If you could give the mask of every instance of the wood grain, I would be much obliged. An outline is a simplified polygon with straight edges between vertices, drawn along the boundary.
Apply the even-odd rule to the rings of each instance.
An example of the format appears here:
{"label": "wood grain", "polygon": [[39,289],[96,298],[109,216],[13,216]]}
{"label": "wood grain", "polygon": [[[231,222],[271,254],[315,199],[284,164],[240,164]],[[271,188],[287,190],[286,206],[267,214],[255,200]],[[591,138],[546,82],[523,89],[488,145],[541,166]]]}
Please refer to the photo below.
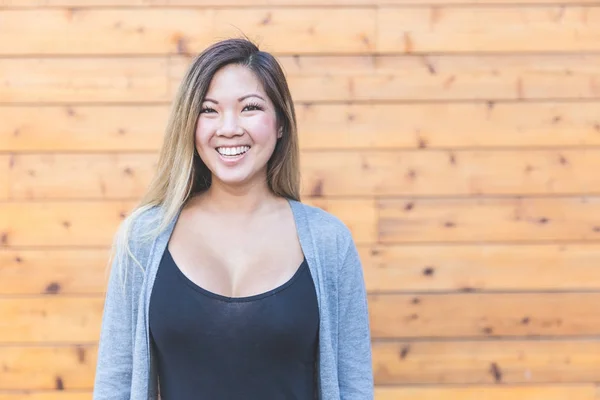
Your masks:
{"label": "wood grain", "polygon": [[[35,393],[22,397],[0,392],[0,400],[14,400],[18,399],[35,400],[63,400],[56,394],[71,390],[89,390],[93,387],[97,353],[97,345],[91,345],[71,344],[63,346],[0,346],[0,363],[4,366],[0,383],[0,390],[57,390],[61,392]],[[83,398],[81,393],[65,393],[64,400],[78,400]]]}
{"label": "wood grain", "polygon": [[[587,172],[600,168],[600,151],[595,149],[573,150],[466,151],[344,151],[303,152],[301,156],[302,193],[307,196],[456,196],[473,195],[477,196],[504,195],[598,195],[600,188],[600,177]],[[11,167],[9,171],[9,198],[14,199],[133,199],[142,196],[156,169],[157,154],[118,153],[100,154],[20,154],[11,156]]]}
{"label": "wood grain", "polygon": [[160,101],[165,102],[170,99],[169,89],[170,81],[166,79],[167,61],[163,58],[124,58],[72,58],[4,58],[0,64],[0,73],[4,84],[0,93],[0,102],[10,104],[27,103],[104,102],[135,102]]}
{"label": "wood grain", "polygon": [[[384,150],[399,149],[478,148],[491,149],[511,147],[520,149],[541,147],[600,146],[600,102],[460,103],[445,102],[423,104],[320,104],[298,103],[296,107],[300,144],[303,150],[377,149]],[[0,106],[0,151],[23,152],[48,152],[157,151],[161,145],[169,110],[168,105],[131,104],[119,106],[48,106],[42,107]]]}
{"label": "wood grain", "polygon": [[[96,246],[105,247],[110,245],[118,226],[124,217],[134,208],[135,201],[85,201],[79,202],[67,201],[21,202],[0,202],[0,247],[27,247],[44,248],[62,246]],[[330,212],[344,221],[351,231],[357,243],[373,243],[376,235],[376,212],[374,199],[326,199],[303,199],[307,204],[317,206]]]}
{"label": "wood grain", "polygon": [[[484,395],[486,400],[504,400],[508,398],[523,400],[562,400],[569,398],[580,400],[597,400],[595,384],[566,384],[564,385],[544,385],[520,386],[512,385],[494,386],[490,385],[486,386],[481,385],[470,387],[399,387],[379,386],[375,388],[375,400],[437,400],[441,399],[456,400],[480,400]],[[19,392],[10,392],[0,391],[0,400],[88,400],[93,393],[81,391]]]}
{"label": "wood grain", "polygon": [[[313,102],[318,101],[338,101],[453,100],[517,100],[596,99],[600,97],[600,72],[596,66],[600,63],[600,56],[593,53],[573,54],[469,55],[423,55],[403,56],[375,55],[365,56],[279,57],[280,61],[286,71],[291,91],[295,101]],[[188,58],[178,57],[173,59],[170,75],[173,82],[171,86],[173,95],[189,63]]]}
{"label": "wood grain", "polygon": [[520,6],[516,7],[504,6],[476,7],[416,7],[412,8],[390,7],[378,7],[377,23],[378,31],[376,48],[380,52],[400,53],[465,52],[564,52],[587,51],[591,52],[600,50],[600,6],[566,6],[562,4],[550,6]]}
{"label": "wood grain", "polygon": [[600,289],[600,272],[598,268],[598,256],[600,249],[599,244],[582,244],[560,245],[551,244],[531,245],[518,244],[504,245],[491,245],[474,244],[470,245],[376,245],[359,247],[368,292],[421,292],[425,293],[463,291],[550,291],[555,290],[584,291]]}
{"label": "wood grain", "polygon": [[[439,294],[369,294],[369,307],[372,339],[417,338],[486,338],[509,337],[576,337],[596,335],[600,332],[600,318],[592,306],[600,299],[600,293],[520,293],[506,294],[487,293]],[[48,342],[64,344],[97,340],[103,309],[103,296],[61,296],[13,297],[0,298],[0,315],[4,316],[0,324],[0,343],[43,343]]]}
{"label": "wood grain", "polygon": [[457,387],[440,386],[436,387],[402,386],[395,387],[377,386],[375,390],[375,400],[437,400],[441,399],[454,400],[504,400],[508,399],[529,400],[563,400],[567,399],[588,400],[597,400],[596,394],[597,390],[595,384],[567,384],[529,385],[480,385],[476,384],[468,387],[462,386]]}
{"label": "wood grain", "polygon": [[376,10],[372,8],[331,8],[324,14],[320,8],[286,8],[265,9],[253,8],[242,9],[232,8],[146,8],[142,9],[88,8],[40,9],[35,10],[19,9],[0,10],[0,17],[4,22],[0,27],[0,54],[9,55],[73,55],[134,55],[189,54],[199,52],[213,43],[226,37],[238,37],[244,35],[257,42],[266,50],[277,53],[362,53],[374,50],[375,36]]}
{"label": "wood grain", "polygon": [[382,243],[442,242],[449,243],[469,242],[480,244],[505,241],[514,242],[578,241],[582,242],[597,241],[600,237],[600,212],[600,199],[592,197],[521,198],[508,198],[421,199],[415,200],[388,199],[378,201],[378,225],[379,233],[378,240]]}
{"label": "wood grain", "polygon": [[532,293],[490,294],[486,293],[405,295],[401,294],[374,294],[369,296],[369,309],[371,316],[371,330],[373,338],[447,338],[454,337],[475,338],[517,336],[528,337],[580,336],[597,335],[600,330],[600,318],[592,305],[600,299],[600,293],[581,293]]}
{"label": "wood grain", "polygon": [[[598,343],[594,341],[510,341],[488,342],[473,341],[463,342],[423,342],[373,343],[373,354],[377,396],[384,400],[389,400],[392,393],[399,393],[401,397],[391,397],[395,400],[413,399],[423,400],[440,399],[433,394],[443,394],[454,400],[480,399],[475,393],[489,395],[490,400],[505,399],[500,395],[523,394],[518,400],[565,399],[558,395],[569,391],[573,394],[586,394],[593,385],[578,383],[585,380],[593,381],[598,375]],[[3,380],[0,389],[4,391],[18,386],[23,390],[56,390],[58,376],[65,390],[90,390],[93,383],[93,370],[97,349],[95,345],[68,345],[64,346],[24,347],[20,346],[0,347],[0,361],[9,367],[10,380]],[[40,392],[39,397],[24,397],[28,400],[54,400],[54,397],[44,397]],[[14,400],[5,393],[0,392],[0,400]],[[404,387],[384,387],[384,385],[404,384]],[[29,365],[27,360],[38,360],[36,366]],[[578,400],[587,400],[587,397],[574,397]],[[432,383],[444,385],[430,387]],[[421,383],[429,386],[418,387]],[[492,370],[492,363],[497,366]]]}
{"label": "wood grain", "polygon": [[0,203],[0,246],[9,247],[15,246],[38,247],[73,246],[101,246],[105,247],[110,245],[116,232],[118,225],[134,206],[134,202],[110,202],[104,201],[75,203],[71,202],[53,202],[45,201],[32,203],[16,202],[10,202]]}
{"label": "wood grain", "polygon": [[57,343],[66,344],[76,342],[90,342],[98,340],[104,303],[104,298],[100,296],[91,297],[57,296],[42,296],[38,297],[14,297],[0,298],[0,314],[2,318],[0,322],[0,343],[7,344],[21,343],[25,344]]}
{"label": "wood grain", "polygon": [[[425,293],[464,291],[549,291],[553,290],[586,291],[600,289],[600,273],[597,267],[600,249],[598,244],[557,245],[535,245],[360,245],[359,249],[368,293],[396,292]],[[0,295],[73,294],[103,294],[105,290],[109,249],[69,248],[70,249],[20,250],[6,249],[0,251]]]}
{"label": "wood grain", "polygon": [[[531,55],[425,56],[348,56],[280,57],[295,102],[317,102],[439,100],[525,100],[600,99],[600,72],[596,66],[600,64],[600,56],[595,54],[529,54]],[[123,57],[114,58],[72,57],[48,58],[28,58],[5,58],[0,65],[0,76],[4,76],[4,85],[0,95],[0,103],[20,104],[111,103],[166,103],[172,99],[189,63],[187,58],[178,58],[168,61],[162,57],[139,58]]]}
{"label": "wood grain", "polygon": [[8,199],[10,183],[9,185],[9,173],[11,160],[11,156],[5,155],[0,154],[0,200],[4,200]]}
{"label": "wood grain", "polygon": [[100,6],[105,7],[176,7],[202,6],[256,7],[273,6],[367,6],[392,5],[416,5],[420,6],[427,5],[487,5],[491,4],[520,6],[524,4],[531,5],[536,4],[549,5],[553,4],[560,5],[566,5],[597,4],[597,0],[471,0],[428,0],[423,2],[418,0],[0,0],[0,6],[14,8],[42,8],[63,7],[92,8]]}
{"label": "wood grain", "polygon": [[92,391],[76,391],[78,392],[59,390],[53,391],[35,392],[18,390],[12,391],[0,391],[0,400],[89,400],[92,395]]}
{"label": "wood grain", "polygon": [[64,294],[103,294],[106,288],[109,254],[109,249],[74,249],[22,250],[0,249],[0,295]]}
{"label": "wood grain", "polygon": [[564,340],[549,341],[545,340],[511,341],[430,341],[387,343],[375,343],[373,347],[374,371],[376,385],[401,384],[415,385],[424,384],[467,384],[471,385],[492,384],[498,387],[508,384],[518,384],[527,385],[596,382],[600,373],[600,343],[596,340],[580,340],[576,341]]}

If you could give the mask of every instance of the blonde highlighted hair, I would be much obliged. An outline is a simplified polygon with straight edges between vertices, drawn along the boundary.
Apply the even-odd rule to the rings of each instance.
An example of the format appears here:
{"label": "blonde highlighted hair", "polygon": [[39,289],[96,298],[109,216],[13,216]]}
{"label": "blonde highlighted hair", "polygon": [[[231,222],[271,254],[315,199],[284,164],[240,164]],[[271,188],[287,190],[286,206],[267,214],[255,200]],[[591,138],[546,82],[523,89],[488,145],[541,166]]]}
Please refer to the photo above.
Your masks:
{"label": "blonde highlighted hair", "polygon": [[211,182],[211,173],[199,156],[195,147],[195,132],[203,101],[215,72],[227,65],[234,64],[245,66],[255,74],[275,107],[278,127],[283,132],[267,165],[267,181],[269,189],[276,195],[295,200],[300,200],[299,153],[295,109],[284,73],[274,56],[259,49],[257,45],[246,39],[228,39],[216,43],[206,49],[192,61],[179,87],[172,105],[155,174],[139,203],[122,223],[113,243],[109,265],[120,266],[119,275],[123,284],[127,275],[126,271],[132,260],[144,273],[145,269],[135,257],[130,246],[132,225],[141,214],[155,207],[161,207],[159,218],[151,229],[144,230],[144,237],[135,237],[136,241],[147,239],[152,240],[166,228],[191,196],[209,189]]}

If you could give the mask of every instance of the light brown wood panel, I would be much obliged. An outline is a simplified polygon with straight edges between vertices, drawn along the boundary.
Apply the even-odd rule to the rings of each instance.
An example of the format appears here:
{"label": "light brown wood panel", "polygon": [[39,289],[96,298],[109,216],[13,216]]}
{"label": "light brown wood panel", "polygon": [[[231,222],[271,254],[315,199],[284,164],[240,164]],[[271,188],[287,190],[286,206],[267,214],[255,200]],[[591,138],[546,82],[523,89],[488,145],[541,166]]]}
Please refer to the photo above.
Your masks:
{"label": "light brown wood panel", "polygon": [[[244,35],[258,42],[266,50],[278,53],[365,53],[375,49],[376,12],[374,8],[330,8],[325,14],[321,8],[200,8],[178,8],[124,9],[104,8],[92,9],[78,8],[23,10],[14,9],[0,10],[0,15],[4,22],[0,28],[0,53],[7,55],[74,54],[81,55],[114,54],[156,54],[197,53],[216,41],[226,37],[238,37]],[[48,38],[48,32],[52,32],[51,39]]]}
{"label": "light brown wood panel", "polygon": [[161,147],[165,126],[166,128],[169,109],[169,105],[125,105],[123,106],[46,106],[42,107],[28,106],[0,106],[0,118],[3,122],[0,126],[0,151],[28,152],[93,151],[156,151]]}
{"label": "light brown wood panel", "polygon": [[[0,362],[4,367],[0,384],[0,390],[59,390],[63,391],[76,390],[88,390],[93,387],[97,355],[97,345],[72,345],[64,346],[0,346]],[[46,400],[63,399],[54,392],[34,394],[22,398],[29,400]],[[81,399],[81,394],[70,394],[66,393],[65,400],[77,400]],[[18,398],[7,394],[0,393],[0,400]]]}
{"label": "light brown wood panel", "polygon": [[109,246],[123,217],[132,209],[135,203],[122,201],[72,202],[57,202],[45,201],[28,203],[22,202],[8,202],[0,203],[0,246],[11,247],[32,247],[41,246],[45,247],[64,246]]}
{"label": "light brown wood panel", "polygon": [[583,244],[561,245],[548,244],[536,245],[476,245],[365,245],[359,247],[367,288],[371,292],[405,291],[410,292],[421,291],[425,292],[467,290],[533,291],[556,290],[597,290],[600,286],[600,270],[597,265],[600,260],[600,244]]}
{"label": "light brown wood panel", "polygon": [[[0,247],[35,247],[74,246],[109,246],[123,217],[131,211],[136,203],[124,201],[46,201],[42,202],[0,202]],[[328,211],[339,218],[349,227],[357,243],[374,243],[376,235],[376,211],[374,199],[323,199],[302,199],[306,204],[317,206]]]}
{"label": "light brown wood panel", "polygon": [[[303,152],[301,156],[303,194],[313,196],[401,196],[478,195],[518,194],[523,195],[556,194],[595,194],[600,190],[600,177],[587,172],[600,168],[600,150],[579,149],[575,150],[469,151],[414,151],[398,152],[353,151]],[[14,199],[122,199],[138,198],[143,194],[155,171],[157,153],[139,154],[110,153],[106,154],[13,154],[9,174],[9,198]]]}
{"label": "light brown wood panel", "polygon": [[[387,338],[419,338],[428,337],[445,338],[458,337],[481,338],[501,336],[556,337],[597,335],[600,330],[600,317],[593,306],[600,300],[600,293],[550,293],[496,294],[469,293],[437,295],[369,294],[369,303],[372,339]],[[101,322],[104,297],[100,296],[63,296],[13,297],[0,298],[0,315],[4,316],[0,324],[0,343],[42,343],[46,342],[61,343],[86,342],[97,340]]]}
{"label": "light brown wood panel", "polygon": [[582,400],[597,400],[597,389],[595,384],[580,384],[518,385],[475,385],[467,387],[463,386],[456,387],[448,385],[435,387],[413,386],[398,387],[379,386],[375,387],[375,400],[437,400],[441,399],[454,400],[505,400],[509,399],[520,400],[563,400],[567,399]]}
{"label": "light brown wood panel", "polygon": [[376,384],[502,384],[575,383],[596,382],[600,375],[600,342],[595,340],[559,341],[534,340],[528,341],[514,341],[450,341],[390,343],[375,343],[373,347],[374,371]]}
{"label": "light brown wood panel", "polygon": [[109,256],[109,248],[104,249],[67,249],[37,250],[20,250],[0,249],[0,295],[43,294],[103,294],[106,286]]}
{"label": "light brown wood panel", "polygon": [[91,297],[63,296],[42,296],[38,297],[6,297],[0,298],[0,343],[6,344],[13,343],[43,343],[48,342],[57,343],[90,342],[98,340],[104,302],[104,298],[100,296]]}
{"label": "light brown wood panel", "polygon": [[[281,61],[286,70],[294,101],[299,102],[333,101],[418,100],[490,100],[541,99],[545,101],[563,99],[600,99],[600,72],[597,67],[600,63],[600,56],[592,54],[562,55],[486,56],[407,56],[377,57],[373,56],[335,57],[280,57]],[[62,58],[5,58],[0,65],[0,76],[4,76],[4,85],[0,95],[0,103],[22,104],[89,103],[103,102],[140,103],[157,102],[166,103],[171,100],[189,62],[185,59],[177,58],[168,66],[164,58]]]}
{"label": "light brown wood panel", "polygon": [[[94,154],[54,154],[32,155],[15,155],[10,177],[12,189],[9,196],[14,199],[69,199],[73,198],[88,199],[97,199],[101,198],[112,199],[137,199],[144,193],[154,173],[158,154],[142,154],[130,155],[115,153],[98,155]],[[33,188],[33,184],[40,186]]]}
{"label": "light brown wood panel", "polygon": [[377,22],[378,27],[377,48],[378,52],[405,53],[456,52],[553,52],[596,51],[600,50],[600,6],[567,6],[563,5],[540,6],[450,7],[382,7],[378,9]]}
{"label": "light brown wood panel", "polygon": [[[306,152],[302,154],[303,180],[306,194],[332,196],[358,196],[362,195],[395,196],[482,195],[511,194],[533,195],[542,194],[585,194],[597,192],[600,187],[600,179],[588,172],[600,168],[600,151],[584,149],[568,151],[504,151],[498,152],[482,151],[372,152]],[[27,186],[27,181],[19,174],[18,181]],[[20,197],[20,192],[11,191],[11,196]]]}
{"label": "light brown wood panel", "polygon": [[55,391],[34,392],[28,391],[9,391],[11,392],[4,391],[0,391],[0,400],[88,400],[92,398],[92,391],[78,391],[78,392],[59,390]]}
{"label": "light brown wood panel", "polygon": [[500,4],[520,5],[527,4],[541,4],[546,5],[551,4],[566,5],[597,4],[597,0],[429,0],[425,1],[413,0],[0,0],[0,6],[15,8],[65,7],[75,7],[82,8],[103,6],[122,7],[163,7],[200,6],[219,6],[258,7],[283,5],[284,6],[321,6],[326,5],[333,6],[364,5],[368,6],[381,5],[431,5],[477,5]]}
{"label": "light brown wood panel", "polygon": [[0,74],[3,78],[3,85],[0,94],[0,102],[12,104],[21,103],[107,102],[136,102],[159,101],[165,102],[171,99],[168,87],[171,83],[166,78],[168,68],[166,59],[162,58],[123,58],[4,58],[0,64]]}
{"label": "light brown wood panel", "polygon": [[369,296],[369,306],[371,321],[371,330],[373,338],[471,337],[522,336],[538,337],[542,336],[574,336],[597,335],[600,331],[600,316],[596,311],[594,304],[600,300],[600,293],[529,293],[495,294],[468,293],[464,294],[422,294],[416,295],[394,294],[373,294]]}
{"label": "light brown wood panel", "polygon": [[517,242],[522,241],[597,241],[600,237],[600,198],[590,197],[573,197],[565,198],[482,198],[424,199],[412,200],[390,199],[380,200],[377,207],[379,211],[378,240],[383,243],[438,242],[471,242],[481,244],[486,242],[503,241]]}
{"label": "light brown wood panel", "polygon": [[9,173],[11,158],[11,156],[5,155],[0,154],[0,200],[4,200],[8,198],[9,188]]}
{"label": "light brown wood panel", "polygon": [[[560,290],[596,290],[600,288],[600,272],[597,267],[600,251],[600,246],[596,244],[558,245],[360,245],[359,249],[368,292],[424,292],[478,290],[527,291]],[[105,290],[107,265],[109,253],[108,249],[73,248],[69,249],[24,250],[3,249],[0,254],[0,295],[45,294],[103,294]]]}
{"label": "light brown wood panel", "polygon": [[[280,61],[289,77],[290,90],[296,101],[315,101],[436,100],[461,100],[542,99],[546,101],[552,99],[596,99],[600,97],[600,72],[597,67],[600,63],[600,56],[595,54],[526,54],[522,55],[468,55],[464,56],[448,55],[424,56],[280,57]],[[171,86],[173,95],[189,63],[188,58],[176,57],[173,61],[170,73],[173,81]]]}
{"label": "light brown wood panel", "polygon": [[[300,144],[303,150],[374,149],[457,148],[537,147],[588,146],[600,146],[600,102],[466,103],[446,102],[419,104],[318,104],[298,103],[296,107]],[[0,108],[0,151],[27,152],[100,151],[157,151],[161,145],[169,110],[168,105],[151,105],[137,104],[118,106],[74,106],[70,107],[50,106],[41,107],[5,106]]]}

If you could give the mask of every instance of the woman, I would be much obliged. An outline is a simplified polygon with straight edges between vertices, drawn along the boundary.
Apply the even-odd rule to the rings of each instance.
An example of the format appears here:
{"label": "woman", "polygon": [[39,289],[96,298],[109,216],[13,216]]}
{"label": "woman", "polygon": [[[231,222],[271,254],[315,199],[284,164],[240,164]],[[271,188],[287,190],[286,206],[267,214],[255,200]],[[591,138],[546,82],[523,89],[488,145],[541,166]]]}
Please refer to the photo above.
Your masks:
{"label": "woman", "polygon": [[233,39],[213,44],[194,60],[186,74],[174,102],[156,174],[140,204],[123,223],[117,236],[102,322],[93,399],[155,399],[174,400],[199,399],[373,399],[373,384],[368,310],[362,268],[351,234],[341,221],[324,211],[299,202],[298,142],[294,107],[285,77],[275,58],[244,39]]}

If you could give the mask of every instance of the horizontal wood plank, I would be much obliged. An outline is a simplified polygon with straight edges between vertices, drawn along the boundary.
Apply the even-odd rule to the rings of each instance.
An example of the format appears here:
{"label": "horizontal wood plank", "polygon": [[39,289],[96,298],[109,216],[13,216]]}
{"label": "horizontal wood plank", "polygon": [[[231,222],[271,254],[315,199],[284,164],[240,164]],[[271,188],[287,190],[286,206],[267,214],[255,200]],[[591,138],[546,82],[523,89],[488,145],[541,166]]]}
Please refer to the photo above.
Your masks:
{"label": "horizontal wood plank", "polygon": [[[447,103],[417,104],[319,104],[297,103],[296,108],[300,145],[303,150],[376,149],[456,148],[482,148],[515,147],[522,148],[577,146],[600,146],[600,102],[464,103]],[[0,151],[21,152],[57,152],[156,151],[160,148],[169,111],[168,105],[124,105],[120,106],[48,106],[42,107],[0,106]]]}
{"label": "horizontal wood plank", "polygon": [[[350,199],[312,198],[304,199],[307,203],[321,207],[342,219],[350,228],[358,244],[380,243],[451,242],[469,242],[481,244],[486,242],[505,241],[541,242],[556,241],[597,241],[600,234],[600,197],[583,198],[561,198],[433,199],[406,200],[390,199],[375,201],[371,199]],[[17,202],[0,203],[0,243],[6,247],[65,246],[108,246],[121,219],[133,206],[133,202],[119,201],[48,201],[43,203],[33,202],[29,203]]]}
{"label": "horizontal wood plank", "polygon": [[[257,42],[266,50],[277,53],[365,53],[374,49],[375,37],[376,12],[374,8],[333,8],[324,14],[320,8],[213,8],[199,8],[177,8],[121,9],[101,8],[95,9],[77,8],[28,10],[10,9],[0,10],[0,18],[4,21],[0,28],[0,54],[8,55],[75,54],[79,55],[184,54],[197,53],[218,40],[244,35]],[[48,32],[53,32],[49,40]]]}
{"label": "horizontal wood plank", "polygon": [[[469,293],[465,294],[410,294],[369,294],[369,307],[372,339],[417,338],[448,338],[533,337],[572,337],[598,335],[600,331],[600,317],[590,305],[600,300],[600,293],[520,293],[508,294]],[[0,313],[3,317],[0,323],[0,343],[41,343],[48,342],[59,343],[88,342],[96,340],[101,322],[104,296],[68,296],[13,297],[0,298]]]}
{"label": "horizontal wood plank", "polygon": [[0,75],[5,83],[0,92],[0,103],[34,103],[47,102],[51,103],[74,102],[127,102],[166,101],[170,100],[169,87],[170,83],[166,76],[168,67],[166,59],[160,58],[147,59],[143,58],[105,58],[101,59],[83,58],[76,59],[26,58],[22,59],[6,58],[0,64]]}
{"label": "horizontal wood plank", "polygon": [[33,8],[74,7],[81,8],[108,7],[182,7],[199,6],[204,7],[208,6],[249,7],[280,6],[366,6],[399,5],[423,6],[430,5],[488,5],[492,4],[505,5],[532,5],[536,4],[549,5],[566,5],[597,4],[597,0],[429,0],[425,1],[413,0],[0,0],[0,7],[13,8]]}
{"label": "horizontal wood plank", "polygon": [[[421,196],[498,195],[597,194],[600,189],[600,177],[588,172],[600,168],[600,151],[595,149],[576,150],[466,151],[351,151],[303,152],[301,156],[302,182],[302,194],[315,197],[326,196]],[[131,199],[140,197],[145,191],[156,168],[157,154],[112,153],[108,154],[20,154],[11,156],[11,167],[9,171],[9,199]]]}
{"label": "horizontal wood plank", "polygon": [[486,242],[505,241],[515,242],[570,241],[597,241],[600,237],[600,198],[591,197],[569,198],[501,198],[429,199],[408,200],[394,199],[386,199],[378,201],[378,240],[383,243],[440,242],[469,242],[481,244]]}
{"label": "horizontal wood plank", "polygon": [[[600,152],[593,150],[542,151],[510,151],[494,152],[488,151],[474,152],[470,151],[386,152],[306,152],[302,154],[302,170],[305,193],[317,196],[359,196],[363,195],[390,196],[492,195],[518,194],[523,195],[558,194],[589,194],[597,192],[596,188],[600,188],[600,179],[588,172],[600,168]],[[28,185],[22,174],[16,174],[20,183]],[[20,191],[11,190],[11,196],[20,197]]]}
{"label": "horizontal wood plank", "polygon": [[435,337],[439,338],[462,337],[528,336],[532,337],[597,335],[600,331],[600,317],[590,305],[600,300],[600,293],[524,293],[502,294],[469,293],[465,294],[406,295],[402,294],[374,294],[369,296],[369,303],[372,337],[377,338],[396,338],[401,337],[412,338]]}
{"label": "horizontal wood plank", "polygon": [[[562,385],[536,385],[520,386],[512,385],[494,386],[448,387],[403,387],[375,386],[374,400],[479,400],[483,398],[487,400],[504,400],[508,398],[523,400],[562,400],[569,398],[580,400],[597,400],[595,384],[566,384]],[[54,391],[38,392],[0,391],[0,400],[86,400],[90,398],[92,392],[58,390]]]}
{"label": "horizontal wood plank", "polygon": [[60,246],[110,246],[119,224],[134,206],[134,202],[84,202],[80,203],[68,202],[46,202],[29,203],[0,203],[0,246],[24,246],[28,247],[43,246],[47,247]]}
{"label": "horizontal wood plank", "polygon": [[11,158],[10,156],[0,154],[0,200],[4,200],[8,199],[9,189],[10,185],[9,182],[9,174]]}
{"label": "horizontal wood plank", "polygon": [[423,292],[472,290],[477,291],[507,291],[596,290],[600,288],[600,270],[598,266],[600,259],[600,245],[595,244],[555,245],[551,244],[535,245],[376,245],[359,247],[367,288],[371,292]]}
{"label": "horizontal wood plank", "polygon": [[[0,364],[4,366],[0,383],[0,390],[60,390],[60,392],[34,393],[19,398],[14,394],[0,393],[0,400],[14,400],[18,399],[35,400],[78,400],[91,397],[83,397],[81,393],[68,393],[69,390],[89,390],[93,388],[98,346],[94,345],[43,346],[0,346]],[[65,394],[65,397],[59,397],[58,393]]]}
{"label": "horizontal wood plank", "polygon": [[[294,102],[348,101],[471,100],[525,100],[600,99],[600,72],[597,67],[600,63],[600,54],[570,54],[566,55],[479,56],[349,56],[279,57],[285,70]],[[178,57],[170,61],[163,58],[5,58],[0,65],[0,76],[4,76],[4,85],[0,95],[0,103],[20,104],[93,103],[117,102],[122,103],[167,103],[172,99],[189,63],[189,59]]]}
{"label": "horizontal wood plank", "polygon": [[[527,384],[546,383],[551,384],[597,382],[600,376],[600,342],[595,340],[563,341],[530,340],[532,341],[450,341],[390,343],[375,343],[373,349],[375,384],[477,384],[493,384],[497,386],[508,384]],[[537,400],[546,398],[538,398],[532,397]],[[479,399],[483,397],[473,397]]]}
{"label": "horizontal wood plank", "polygon": [[559,384],[537,385],[480,385],[476,384],[471,386],[444,386],[432,387],[409,385],[411,386],[375,386],[375,400],[443,400],[504,400],[508,399],[523,400],[563,400],[567,399],[586,400],[597,400],[597,394],[596,384]]}
{"label": "horizontal wood plank", "polygon": [[[82,202],[62,201],[46,201],[44,202],[0,202],[0,247],[32,247],[79,246],[109,246],[123,217],[131,211],[136,203],[124,201],[86,201]],[[376,235],[376,211],[373,199],[326,199],[303,199],[307,204],[317,206],[328,211],[342,220],[350,229],[357,243],[373,243]]]}
{"label": "horizontal wood plank", "polygon": [[51,342],[55,343],[88,342],[96,341],[99,337],[104,301],[103,296],[87,297],[40,296],[31,298],[11,297],[0,298],[0,343],[4,344],[27,343],[38,343]]}
{"label": "horizontal wood plank", "polygon": [[92,393],[90,390],[86,391],[72,391],[58,390],[51,391],[44,391],[38,392],[17,390],[9,391],[0,391],[0,400],[88,400],[92,397]]}
{"label": "horizontal wood plank", "polygon": [[[514,341],[476,342],[441,342],[373,343],[373,353],[377,400],[428,400],[444,398],[462,400],[480,399],[485,394],[489,400],[506,399],[502,395],[519,394],[518,400],[563,400],[560,394],[568,393],[586,395],[592,392],[593,384],[569,384],[597,380],[600,361],[597,356],[598,342],[592,341]],[[57,347],[0,347],[0,362],[9,368],[5,373],[12,379],[1,380],[0,390],[56,390],[58,377],[66,394],[71,390],[88,390],[92,388],[97,347],[93,345],[73,345]],[[29,400],[55,400],[51,392],[35,394],[23,398]],[[454,384],[454,386],[418,387],[418,383]],[[16,399],[5,392],[0,392],[0,400],[11,400]],[[379,385],[408,384],[412,386],[396,387],[383,387]],[[80,399],[74,394],[70,394],[69,400]],[[435,394],[446,394],[448,397],[434,397]],[[579,400],[587,400],[589,397],[573,397]],[[465,384],[474,385],[470,387],[458,386]],[[36,360],[33,366],[29,360]],[[391,397],[394,393],[400,397]]]}
{"label": "horizontal wood plank", "polygon": [[[596,66],[600,63],[599,54],[572,54],[479,55],[388,56],[384,55],[360,56],[282,57],[278,58],[287,74],[291,92],[296,101],[331,101],[458,100],[509,100],[596,99],[600,97],[600,72]],[[172,81],[171,89],[173,96],[189,63],[187,58],[177,57],[172,60],[170,74]]]}
{"label": "horizontal wood plank", "polygon": [[18,250],[0,249],[0,295],[47,294],[99,294],[104,293],[107,280],[109,249],[64,249],[42,250]]}
{"label": "horizontal wood plank", "polygon": [[600,6],[567,6],[563,4],[554,6],[527,6],[511,7],[507,6],[483,7],[416,7],[412,8],[392,7],[379,7],[377,16],[378,32],[376,49],[380,52],[401,53],[459,52],[553,52],[600,51]]}
{"label": "horizontal wood plank", "polygon": [[[600,290],[600,273],[597,268],[600,251],[598,244],[578,245],[359,245],[359,249],[368,293],[398,292],[475,291],[495,291]],[[20,250],[6,249],[0,251],[0,295],[63,294],[103,294],[105,289],[109,249],[74,248],[70,249]]]}

